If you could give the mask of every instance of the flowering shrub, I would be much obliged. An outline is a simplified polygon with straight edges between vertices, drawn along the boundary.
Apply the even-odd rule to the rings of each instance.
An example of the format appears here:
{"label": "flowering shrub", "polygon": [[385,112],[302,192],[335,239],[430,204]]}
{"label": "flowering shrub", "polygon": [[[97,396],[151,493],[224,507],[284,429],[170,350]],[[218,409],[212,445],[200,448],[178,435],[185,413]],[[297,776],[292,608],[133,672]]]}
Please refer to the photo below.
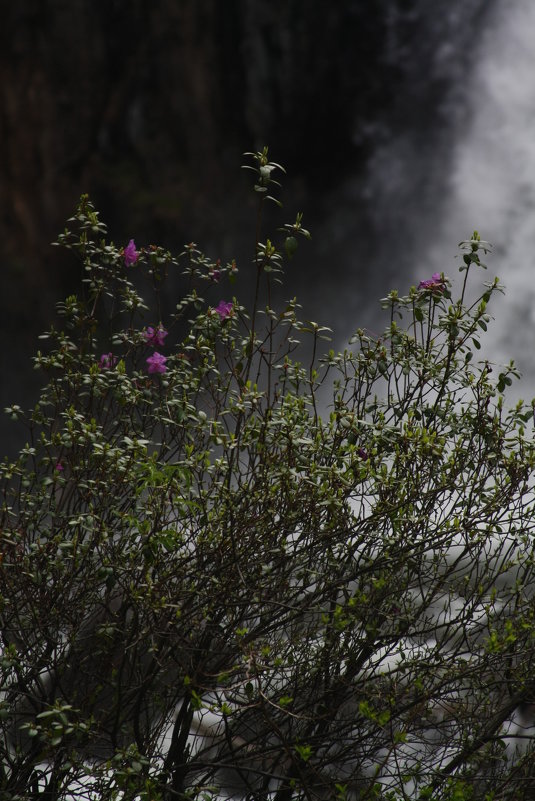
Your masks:
{"label": "flowering shrub", "polygon": [[129,243],[124,249],[124,261],[126,266],[130,266],[136,263],[139,257],[139,253],[136,249],[135,243],[133,239],[130,239]]}
{"label": "flowering shrub", "polygon": [[[156,246],[115,248],[86,196],[58,243],[72,251],[83,267],[82,290],[58,306],[62,322],[46,334],[47,347],[34,360],[46,379],[40,401],[27,415],[15,405],[7,413],[26,422],[29,440],[16,462],[2,464],[1,549],[1,608],[0,786],[2,798],[95,799],[387,799],[529,799],[535,778],[533,736],[535,689],[533,445],[531,405],[508,408],[503,396],[516,374],[513,364],[500,368],[475,358],[489,321],[488,305],[500,288],[497,281],[485,284],[476,302],[466,301],[468,278],[479,280],[486,245],[476,234],[464,244],[460,289],[442,272],[382,301],[391,318],[380,338],[357,329],[349,349],[318,356],[328,330],[298,318],[295,300],[278,311],[271,307],[270,286],[307,232],[299,216],[273,239],[257,240],[253,263],[257,285],[250,305],[221,299],[237,266],[209,260],[192,242],[177,257]],[[257,231],[279,167],[264,152],[251,154],[258,202]],[[161,319],[157,293],[175,271],[187,282],[173,312]]]}
{"label": "flowering shrub", "polygon": [[102,354],[99,360],[99,368],[104,370],[107,369],[113,369],[117,363],[117,358],[110,351],[109,353]]}
{"label": "flowering shrub", "polygon": [[160,325],[155,328],[149,326],[144,333],[144,337],[146,342],[154,347],[159,346],[164,346],[164,341],[168,334],[168,333],[164,328]]}
{"label": "flowering shrub", "polygon": [[230,302],[226,302],[221,300],[218,305],[214,310],[219,316],[221,320],[225,320],[231,313],[234,305]]}
{"label": "flowering shrub", "polygon": [[152,355],[145,360],[148,366],[148,373],[165,373],[167,369],[166,364],[167,358],[158,352],[156,350]]}

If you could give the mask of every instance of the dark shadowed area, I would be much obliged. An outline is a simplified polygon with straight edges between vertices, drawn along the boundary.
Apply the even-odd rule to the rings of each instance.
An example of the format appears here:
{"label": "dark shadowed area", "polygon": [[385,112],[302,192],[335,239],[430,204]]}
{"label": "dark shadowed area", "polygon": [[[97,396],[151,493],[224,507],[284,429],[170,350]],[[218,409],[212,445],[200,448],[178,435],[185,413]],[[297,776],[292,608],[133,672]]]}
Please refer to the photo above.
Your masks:
{"label": "dark shadowed area", "polygon": [[[468,112],[463,85],[472,68],[479,34],[495,4],[481,0],[390,0],[305,3],[301,0],[181,0],[116,0],[103,4],[82,0],[45,0],[39,3],[3,3],[0,42],[0,248],[3,282],[0,304],[2,376],[0,406],[32,403],[40,382],[29,361],[38,346],[37,334],[54,318],[54,303],[79,286],[80,274],[75,264],[50,245],[83,193],[89,193],[116,243],[161,244],[175,250],[193,239],[214,257],[237,259],[242,279],[236,290],[242,298],[247,291],[255,211],[247,174],[240,171],[243,152],[270,145],[270,156],[288,169],[283,191],[284,213],[273,217],[275,225],[294,221],[296,211],[304,211],[304,224],[313,230],[313,243],[297,252],[283,295],[299,295],[309,315],[342,331],[370,321],[370,305],[409,267],[416,246],[432,236],[432,223],[440,214],[444,198],[435,191],[452,158],[452,132]],[[2,452],[13,452],[25,434],[1,419]]]}

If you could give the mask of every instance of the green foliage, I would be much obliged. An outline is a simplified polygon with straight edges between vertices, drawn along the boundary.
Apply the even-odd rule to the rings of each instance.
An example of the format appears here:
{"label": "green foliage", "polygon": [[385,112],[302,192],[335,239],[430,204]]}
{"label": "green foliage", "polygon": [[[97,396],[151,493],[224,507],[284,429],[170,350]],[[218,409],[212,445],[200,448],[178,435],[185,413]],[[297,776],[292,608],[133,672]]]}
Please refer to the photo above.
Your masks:
{"label": "green foliage", "polygon": [[[497,280],[484,285],[476,301],[467,302],[468,281],[488,246],[475,234],[463,247],[461,289],[442,274],[382,301],[391,318],[380,338],[358,329],[348,349],[318,357],[329,330],[300,320],[295,299],[279,310],[272,309],[271,288],[301,238],[309,238],[300,217],[262,242],[262,210],[280,169],[264,151],[251,155],[258,205],[254,295],[250,304],[220,299],[235,285],[237,266],[210,260],[192,242],[176,257],[156,245],[141,249],[133,264],[112,242],[86,196],[59,241],[82,264],[82,289],[58,307],[62,323],[48,332],[34,362],[46,378],[39,403],[27,414],[17,405],[6,410],[28,426],[28,442],[17,461],[2,464],[1,549],[1,787],[2,798],[25,798],[172,799],[421,799],[443,801],[528,798],[533,777],[533,735],[511,739],[534,700],[534,540],[532,408],[521,403],[509,409],[502,395],[517,375],[513,364],[499,368],[475,358],[490,320],[487,308],[500,288]],[[171,314],[163,312],[162,298],[178,275],[182,284]],[[154,373],[147,358],[167,354]]]}

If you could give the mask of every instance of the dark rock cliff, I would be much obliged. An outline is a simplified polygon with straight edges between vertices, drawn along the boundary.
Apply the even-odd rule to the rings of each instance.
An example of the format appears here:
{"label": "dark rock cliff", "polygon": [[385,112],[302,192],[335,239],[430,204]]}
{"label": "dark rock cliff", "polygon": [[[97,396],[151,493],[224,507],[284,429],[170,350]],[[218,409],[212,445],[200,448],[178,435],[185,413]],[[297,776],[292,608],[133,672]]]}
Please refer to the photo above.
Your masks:
{"label": "dark rock cliff", "polygon": [[486,3],[413,0],[390,0],[304,3],[300,0],[127,0],[94,3],[89,0],[42,0],[38,3],[3,3],[0,38],[0,255],[3,271],[0,316],[4,332],[17,332],[2,349],[4,383],[0,404],[24,400],[28,355],[35,350],[35,335],[51,319],[54,301],[76,285],[79,277],[50,245],[83,191],[90,194],[116,241],[158,242],[175,247],[193,238],[205,245],[239,250],[235,232],[249,218],[244,177],[239,172],[243,152],[269,144],[271,156],[290,170],[285,192],[289,215],[304,208],[308,221],[328,216],[338,188],[351,176],[356,186],[363,183],[371,154],[384,140],[410,130],[428,149],[456,110],[451,91],[469,65],[471,46]]}

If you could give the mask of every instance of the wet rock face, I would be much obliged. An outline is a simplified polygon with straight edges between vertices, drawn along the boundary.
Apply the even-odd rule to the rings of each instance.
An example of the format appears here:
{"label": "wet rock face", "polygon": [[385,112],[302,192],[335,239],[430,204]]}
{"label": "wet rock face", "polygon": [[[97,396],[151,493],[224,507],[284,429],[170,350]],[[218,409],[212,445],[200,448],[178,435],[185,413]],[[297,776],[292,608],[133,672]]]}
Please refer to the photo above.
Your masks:
{"label": "wet rock face", "polygon": [[118,0],[99,7],[87,0],[11,5],[4,14],[2,41],[2,145],[5,179],[2,185],[2,239],[9,252],[30,255],[43,249],[43,237],[55,233],[80,190],[96,192],[119,220],[148,220],[164,231],[175,226],[187,202],[187,216],[193,218],[222,193],[242,150],[269,143],[274,154],[305,181],[337,180],[337,167],[359,166],[380,133],[407,114],[407,103],[427,102],[427,119],[443,96],[443,86],[462,62],[460,57],[482,0],[456,4],[415,2],[384,0],[371,4],[353,0],[335,4],[322,0],[306,10],[301,1],[240,0],[174,3]]}
{"label": "wet rock face", "polygon": [[224,243],[229,217],[235,225],[248,218],[239,171],[242,152],[269,144],[272,156],[289,170],[286,196],[314,215],[310,186],[332,192],[353,171],[358,180],[377,144],[411,126],[429,138],[444,113],[444,97],[468,58],[484,0],[439,0],[431,5],[424,0],[347,0],[341,3],[318,0],[312,8],[300,0],[159,1],[119,0],[97,5],[89,0],[45,0],[38,4],[10,4],[4,9],[0,37],[0,150],[2,161],[0,188],[0,252],[5,285],[0,301],[0,317],[6,329],[19,328],[18,348],[29,354],[35,349],[35,336],[50,319],[53,302],[77,285],[78,278],[47,244],[54,239],[82,192],[89,192],[117,241],[131,237],[178,246],[194,237],[207,246]]}

